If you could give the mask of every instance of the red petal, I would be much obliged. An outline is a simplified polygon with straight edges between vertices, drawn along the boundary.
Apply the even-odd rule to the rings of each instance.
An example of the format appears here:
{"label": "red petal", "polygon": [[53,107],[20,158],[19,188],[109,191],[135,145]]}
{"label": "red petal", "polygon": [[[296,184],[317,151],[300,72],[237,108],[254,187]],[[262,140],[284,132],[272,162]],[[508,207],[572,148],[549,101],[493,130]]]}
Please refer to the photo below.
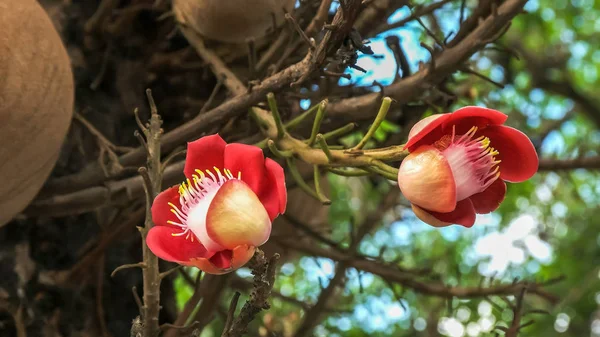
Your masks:
{"label": "red petal", "polygon": [[446,213],[440,213],[422,209],[415,205],[412,206],[416,216],[423,221],[437,227],[443,227],[444,225],[457,224],[467,227],[472,227],[475,221],[476,217],[475,211],[471,200],[467,198],[458,202],[454,211]]}
{"label": "red petal", "polygon": [[448,119],[445,122],[443,126],[444,132],[448,134],[452,132],[452,127],[455,126],[455,131],[458,136],[465,133],[474,126],[476,126],[481,129],[489,126],[498,125],[502,125],[507,120],[508,116],[500,111],[476,106],[468,106],[459,109],[452,113]]}
{"label": "red petal", "polygon": [[443,136],[441,125],[448,119],[450,114],[446,113],[447,114],[439,114],[428,116],[414,125],[409,132],[408,140],[404,148],[409,150],[411,152],[422,145],[428,145],[432,144]]}
{"label": "red petal", "polygon": [[264,160],[269,179],[268,186],[276,186],[276,188],[270,188],[264,189],[263,195],[257,195],[265,207],[269,215],[271,222],[276,218],[278,214],[283,214],[285,211],[287,203],[287,191],[285,181],[284,169],[276,162],[269,158]]}
{"label": "red petal", "polygon": [[537,172],[539,163],[538,156],[536,151],[530,139],[525,134],[518,130],[507,126],[491,126],[481,131],[481,135],[487,136],[490,140],[490,146],[496,149],[500,153],[495,157],[501,161],[500,165],[500,178],[506,181],[515,182],[521,182],[530,178]]}
{"label": "red petal", "polygon": [[215,266],[209,259],[205,258],[195,258],[197,259],[192,259],[189,263],[189,265],[194,266],[206,273],[208,274],[219,275],[228,273],[233,270],[227,269],[222,269]]}
{"label": "red petal", "polygon": [[212,257],[209,260],[214,266],[220,269],[227,269],[231,267],[232,254],[232,250],[224,250],[218,252]]}
{"label": "red petal", "polygon": [[153,202],[151,210],[152,216],[153,221],[156,226],[166,226],[175,227],[175,226],[168,224],[167,221],[180,222],[175,215],[171,212],[172,207],[168,204],[169,202],[180,208],[180,196],[178,190],[179,186],[173,186],[163,191],[157,196]]}
{"label": "red petal", "polygon": [[224,167],[230,170],[235,177],[241,171],[241,180],[244,181],[261,200],[269,193],[268,189],[275,189],[278,187],[269,185],[270,181],[265,166],[265,159],[263,151],[259,147],[243,144],[233,143],[227,145],[225,150]]}
{"label": "red petal", "polygon": [[506,183],[501,179],[496,179],[487,189],[470,197],[474,207],[476,214],[486,214],[495,211],[500,205],[505,198],[506,192]]}
{"label": "red petal", "polygon": [[434,227],[440,228],[445,227],[452,225],[451,223],[444,222],[438,219],[432,215],[430,211],[427,211],[415,205],[416,204],[411,204],[413,212],[417,218],[424,222],[425,223]]}
{"label": "red petal", "polygon": [[243,267],[253,256],[255,252],[255,247],[246,245],[241,245],[233,249],[233,255],[231,263],[231,268],[236,269]]}
{"label": "red petal", "polygon": [[186,160],[184,169],[184,173],[187,178],[192,179],[192,175],[195,174],[195,170],[198,169],[205,172],[208,169],[212,171],[214,166],[215,167],[222,169],[224,165],[224,152],[227,144],[218,134],[213,134],[215,135],[206,136],[192,142],[188,142]]}
{"label": "red petal", "polygon": [[430,145],[447,134],[451,134],[454,126],[456,135],[460,135],[465,133],[474,126],[480,128],[484,128],[491,125],[502,125],[506,120],[508,115],[496,110],[474,106],[467,106],[450,113],[434,115],[428,117],[415,124],[409,133],[409,139],[405,146],[410,152],[422,145]]}
{"label": "red petal", "polygon": [[193,241],[186,239],[186,235],[174,236],[172,234],[181,233],[181,230],[170,227],[160,226],[154,226],[149,232],[146,239],[146,243],[152,252],[161,259],[186,265],[188,265],[191,259],[202,257],[208,257],[206,249],[202,245],[195,237]]}
{"label": "red petal", "polygon": [[[213,259],[201,258],[191,259],[190,264],[200,269],[206,273],[217,275],[229,273],[243,266],[251,259],[254,254],[255,248],[251,246],[241,245],[231,250],[221,252],[219,257]],[[218,266],[229,266],[223,268]],[[228,256],[230,261],[226,261]]]}

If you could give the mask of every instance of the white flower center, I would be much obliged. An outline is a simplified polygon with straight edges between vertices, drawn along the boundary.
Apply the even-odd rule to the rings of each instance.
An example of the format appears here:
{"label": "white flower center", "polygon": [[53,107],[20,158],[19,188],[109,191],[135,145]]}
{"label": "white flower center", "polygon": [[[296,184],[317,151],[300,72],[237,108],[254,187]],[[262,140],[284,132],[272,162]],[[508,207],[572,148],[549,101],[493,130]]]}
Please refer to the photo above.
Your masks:
{"label": "white flower center", "polygon": [[206,169],[206,174],[198,169],[192,177],[193,182],[189,179],[180,185],[179,189],[180,199],[179,198],[180,208],[170,202],[171,212],[175,214],[179,222],[168,221],[167,223],[180,227],[183,231],[172,235],[177,236],[186,235],[186,239],[194,240],[194,235],[209,252],[215,252],[225,249],[209,237],[206,227],[206,215],[213,199],[218,191],[225,182],[232,179],[241,179],[241,171],[236,178],[229,169],[225,169],[223,174],[217,167],[213,167],[216,174]]}
{"label": "white flower center", "polygon": [[[473,139],[478,128],[474,126],[465,134],[461,136],[455,136],[454,129],[450,139],[442,139],[435,144],[446,148],[442,152],[449,164],[453,174],[456,187],[457,196],[455,200],[460,201],[485,190],[500,176],[499,167],[500,160],[496,160],[494,156],[500,154],[494,148],[490,147],[490,139],[484,136]],[[443,143],[448,141],[451,143],[446,147]]]}

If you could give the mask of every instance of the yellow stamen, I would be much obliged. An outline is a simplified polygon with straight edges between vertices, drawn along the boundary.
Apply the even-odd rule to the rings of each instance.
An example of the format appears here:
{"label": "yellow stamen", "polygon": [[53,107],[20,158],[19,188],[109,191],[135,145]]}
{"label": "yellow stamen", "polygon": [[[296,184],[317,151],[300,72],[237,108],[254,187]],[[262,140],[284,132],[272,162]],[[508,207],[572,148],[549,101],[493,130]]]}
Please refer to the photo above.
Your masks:
{"label": "yellow stamen", "polygon": [[485,149],[489,147],[490,143],[490,142],[489,138],[485,137],[480,141],[481,145],[481,148]]}
{"label": "yellow stamen", "polygon": [[476,132],[478,129],[478,127],[474,126],[464,135],[467,135],[468,137],[472,137]]}
{"label": "yellow stamen", "polygon": [[200,176],[200,181],[204,180],[206,177],[206,176],[201,170],[197,169],[194,171],[197,172]]}
{"label": "yellow stamen", "polygon": [[180,187],[183,191],[184,193],[188,193],[188,188],[185,182],[183,182],[180,186]]}

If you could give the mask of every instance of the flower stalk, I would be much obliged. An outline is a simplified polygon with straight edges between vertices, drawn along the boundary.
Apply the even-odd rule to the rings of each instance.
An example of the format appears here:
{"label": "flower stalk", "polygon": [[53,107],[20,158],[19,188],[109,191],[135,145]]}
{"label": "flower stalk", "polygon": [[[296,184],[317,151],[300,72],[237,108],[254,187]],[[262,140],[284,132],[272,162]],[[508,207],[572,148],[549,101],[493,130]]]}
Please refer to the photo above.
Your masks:
{"label": "flower stalk", "polygon": [[320,183],[321,175],[320,169],[318,165],[313,165],[313,167],[315,191],[318,198],[324,205],[329,205],[331,204],[331,200],[324,195],[321,189]]}
{"label": "flower stalk", "polygon": [[309,138],[308,142],[308,146],[313,146],[316,140],[317,134],[319,133],[321,124],[325,114],[326,109],[328,102],[327,100],[323,100],[318,106],[317,112],[314,120],[310,138]]}
{"label": "flower stalk", "polygon": [[276,146],[274,141],[268,138],[267,145],[269,149],[276,157],[281,158],[287,158],[292,157],[293,153],[292,151],[288,150],[279,150]]}
{"label": "flower stalk", "polygon": [[334,160],[333,156],[329,147],[323,135],[322,134],[318,134],[316,138],[319,145],[323,151],[327,158],[329,162],[333,162]]}
{"label": "flower stalk", "polygon": [[[296,182],[299,187],[308,194],[318,200],[325,205],[331,204],[331,201],[322,194],[313,189],[305,182],[296,165],[294,158],[287,158],[286,160],[289,171],[292,177]],[[315,181],[315,186],[317,187],[318,182]]]}
{"label": "flower stalk", "polygon": [[291,130],[298,126],[299,125],[307,118],[315,112],[319,108],[320,104],[316,104],[301,114],[291,120],[287,123],[286,122],[285,126],[287,130]]}
{"label": "flower stalk", "polygon": [[277,130],[277,139],[281,139],[285,134],[286,133],[285,128],[282,122],[280,113],[279,113],[276,100],[274,94],[272,93],[268,93],[267,96],[267,101],[273,117]]}
{"label": "flower stalk", "polygon": [[334,139],[338,138],[347,134],[351,132],[357,127],[357,123],[349,123],[349,124],[329,132],[323,134],[323,136],[325,140]]}
{"label": "flower stalk", "polygon": [[[271,139],[279,152],[292,155],[309,164],[318,165],[327,169],[334,167],[347,167],[360,168],[366,170],[367,167],[375,166],[380,168],[375,172],[387,172],[386,178],[391,174],[397,174],[397,170],[383,162],[398,162],[408,155],[403,145],[399,145],[376,149],[337,149],[333,146],[326,144],[328,139],[339,137],[352,131],[356,125],[351,123],[339,129],[320,135],[325,145],[318,139],[320,125],[323,118],[326,106],[326,100],[319,104],[310,138],[306,141],[297,139],[286,133],[281,139],[277,139],[277,126],[273,116],[267,112],[256,109],[252,112],[253,117],[262,128],[265,135]],[[381,110],[380,118],[389,108],[384,106]],[[259,143],[268,146],[267,141]],[[384,99],[384,105],[389,101]]]}
{"label": "flower stalk", "polygon": [[377,115],[373,123],[365,135],[357,145],[353,147],[353,150],[359,150],[363,148],[375,133],[381,124],[385,119],[390,108],[392,100],[390,97],[384,97],[381,105]]}

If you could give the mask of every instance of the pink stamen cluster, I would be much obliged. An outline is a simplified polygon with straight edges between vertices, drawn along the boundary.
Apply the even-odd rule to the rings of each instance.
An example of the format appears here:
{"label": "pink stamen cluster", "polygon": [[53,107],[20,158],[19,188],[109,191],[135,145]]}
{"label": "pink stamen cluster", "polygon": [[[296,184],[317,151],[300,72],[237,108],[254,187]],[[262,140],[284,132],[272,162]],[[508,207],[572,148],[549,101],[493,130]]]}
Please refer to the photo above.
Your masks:
{"label": "pink stamen cluster", "polygon": [[190,228],[188,221],[188,216],[193,208],[210,195],[211,199],[219,188],[227,181],[233,179],[241,180],[241,172],[235,177],[229,169],[224,169],[222,173],[217,167],[213,167],[216,174],[206,169],[206,174],[200,170],[196,169],[192,177],[193,182],[188,179],[180,185],[179,190],[181,209],[169,201],[170,210],[177,218],[180,222],[168,221],[166,222],[182,229],[182,233],[173,233],[172,236],[179,236],[186,235],[186,239],[194,240],[194,236]]}
{"label": "pink stamen cluster", "polygon": [[490,141],[488,137],[482,136],[473,139],[478,129],[475,125],[468,132],[459,137],[455,135],[455,127],[449,141],[449,145],[442,151],[448,162],[453,173],[457,189],[457,201],[459,201],[481,192],[488,188],[495,180],[499,178],[500,174],[498,164],[502,161],[494,159],[499,152],[490,146]]}

